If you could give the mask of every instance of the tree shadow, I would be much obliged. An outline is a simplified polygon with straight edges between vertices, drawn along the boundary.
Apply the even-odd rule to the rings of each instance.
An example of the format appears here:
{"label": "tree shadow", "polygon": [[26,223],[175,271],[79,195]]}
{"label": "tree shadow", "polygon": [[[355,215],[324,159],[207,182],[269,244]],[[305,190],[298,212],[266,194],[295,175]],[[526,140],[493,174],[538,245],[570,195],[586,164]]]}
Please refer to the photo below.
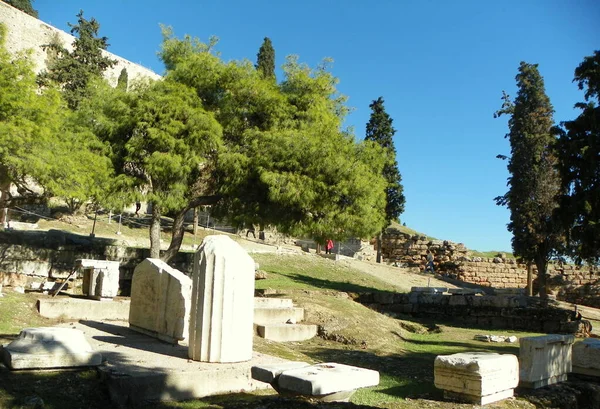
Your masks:
{"label": "tree shadow", "polygon": [[294,273],[289,274],[285,274],[285,276],[290,278],[295,282],[304,284],[313,287],[322,289],[356,293],[366,293],[373,292],[378,290],[372,287],[368,287],[353,283],[327,280],[315,277],[311,277]]}

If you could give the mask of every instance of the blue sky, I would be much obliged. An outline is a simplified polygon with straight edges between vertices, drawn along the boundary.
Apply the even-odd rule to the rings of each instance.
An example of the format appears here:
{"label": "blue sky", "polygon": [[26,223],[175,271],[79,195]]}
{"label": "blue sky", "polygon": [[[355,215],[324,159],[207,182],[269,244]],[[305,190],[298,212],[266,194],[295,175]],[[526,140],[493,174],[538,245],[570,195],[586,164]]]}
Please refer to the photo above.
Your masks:
{"label": "blue sky", "polygon": [[178,37],[188,34],[205,41],[213,34],[221,39],[217,48],[224,60],[254,59],[265,35],[270,37],[275,48],[277,67],[284,63],[286,55],[297,54],[302,62],[315,66],[325,57],[334,58],[332,73],[340,79],[339,90],[349,97],[348,105],[355,108],[345,123],[353,127],[357,138],[363,139],[371,101],[382,95],[397,131],[394,139],[406,196],[406,212],[400,217],[408,226],[437,238],[465,243],[470,249],[510,251],[511,234],[505,229],[510,217],[508,211],[495,205],[493,198],[506,192],[506,163],[494,158],[498,153],[509,154],[506,118],[493,119],[493,113],[500,107],[502,90],[515,95],[515,77],[520,60],[538,64],[555,111],[555,121],[570,120],[578,114],[572,107],[584,97],[572,80],[575,67],[600,46],[600,3],[596,0],[561,1],[555,0],[454,1],[340,0],[165,1],[147,0],[36,0],[33,4],[42,20],[66,31],[81,8],[86,18],[95,17],[101,24],[100,35],[109,37],[109,51],[161,73],[164,68],[156,56],[161,40],[159,23],[171,26]]}

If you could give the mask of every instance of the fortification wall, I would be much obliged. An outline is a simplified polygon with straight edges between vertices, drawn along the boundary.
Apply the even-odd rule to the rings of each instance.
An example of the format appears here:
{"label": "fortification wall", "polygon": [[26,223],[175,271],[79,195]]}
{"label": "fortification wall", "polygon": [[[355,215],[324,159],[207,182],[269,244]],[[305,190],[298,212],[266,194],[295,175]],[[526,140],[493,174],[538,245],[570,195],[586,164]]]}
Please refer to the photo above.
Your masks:
{"label": "fortification wall", "polygon": [[[431,240],[421,235],[410,235],[394,229],[388,229],[382,240],[382,252],[384,259],[404,264],[425,270],[427,250],[433,252],[436,272],[453,279],[482,286],[503,289],[524,289],[527,285],[527,272],[526,265],[518,263],[514,258],[507,258],[503,253],[492,258],[474,257],[469,255],[468,249],[461,243],[454,243],[449,241]],[[585,266],[578,266],[567,264],[550,264],[548,268],[549,279],[547,285],[547,292],[561,300],[600,308],[600,272],[596,269]],[[534,277],[537,277],[537,270],[534,266]]]}
{"label": "fortification wall", "polygon": [[[7,29],[6,47],[8,51],[14,54],[30,49],[30,57],[34,64],[34,69],[37,74],[46,67],[47,53],[42,49],[42,45],[49,44],[55,35],[68,50],[72,50],[72,44],[75,39],[73,36],[0,1],[0,21]],[[118,62],[105,72],[105,76],[111,85],[115,86],[122,68],[127,68],[129,82],[145,78],[159,80],[161,76],[148,69],[104,50],[105,55]]]}

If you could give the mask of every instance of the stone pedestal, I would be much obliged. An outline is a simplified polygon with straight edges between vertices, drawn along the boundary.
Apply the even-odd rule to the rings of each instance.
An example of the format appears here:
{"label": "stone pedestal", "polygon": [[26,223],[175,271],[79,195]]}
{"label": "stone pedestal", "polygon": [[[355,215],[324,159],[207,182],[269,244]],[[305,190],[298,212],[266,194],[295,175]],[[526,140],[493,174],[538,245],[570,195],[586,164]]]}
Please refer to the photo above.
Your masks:
{"label": "stone pedestal", "polygon": [[456,399],[461,401],[483,405],[514,396],[514,389],[519,383],[519,364],[516,356],[507,354],[469,352],[436,357],[434,364],[434,383],[437,388],[444,390],[444,396],[449,399]]}
{"label": "stone pedestal", "polygon": [[252,358],[254,292],[254,261],[241,246],[226,235],[206,236],[195,257],[193,271],[192,301],[190,319],[189,358],[197,361],[222,363],[248,361]]}
{"label": "stone pedestal", "polygon": [[119,283],[119,261],[98,260],[86,259],[80,259],[75,262],[76,268],[83,270],[83,285],[82,290],[84,295],[97,300],[109,300],[118,295]]}
{"label": "stone pedestal", "polygon": [[4,364],[11,369],[36,369],[70,367],[91,366],[99,366],[102,362],[102,355],[94,351],[87,341],[83,332],[77,329],[49,327],[27,328],[21,331],[18,338],[0,350]]}
{"label": "stone pedestal", "polygon": [[567,374],[572,370],[572,346],[575,339],[573,335],[557,335],[553,334],[544,336],[520,338],[520,354],[519,358],[520,366],[520,386],[534,389],[549,385],[567,380]]}
{"label": "stone pedestal", "polygon": [[161,260],[147,258],[135,268],[132,280],[130,309],[129,310],[129,324],[132,329],[158,338],[165,341],[173,343],[187,339],[189,332],[189,323],[191,304],[191,297],[192,281],[190,277],[171,267]]}
{"label": "stone pedestal", "polygon": [[589,338],[579,342],[575,343],[572,348],[572,372],[574,373],[591,376],[600,377],[600,339]]}

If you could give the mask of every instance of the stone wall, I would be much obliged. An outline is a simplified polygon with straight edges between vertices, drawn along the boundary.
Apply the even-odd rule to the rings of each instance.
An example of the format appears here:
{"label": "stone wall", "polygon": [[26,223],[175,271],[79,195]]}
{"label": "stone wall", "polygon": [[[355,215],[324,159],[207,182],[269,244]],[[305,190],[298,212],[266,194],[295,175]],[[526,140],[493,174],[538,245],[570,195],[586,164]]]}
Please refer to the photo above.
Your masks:
{"label": "stone wall", "polygon": [[[7,29],[7,36],[5,44],[9,52],[14,53],[30,50],[35,72],[41,71],[46,65],[46,53],[40,46],[50,43],[55,36],[68,50],[72,51],[73,36],[0,1],[0,21]],[[148,69],[104,50],[105,55],[117,61],[116,65],[106,71],[105,76],[114,87],[122,68],[127,68],[129,82],[142,78],[161,79],[159,75]]]}
{"label": "stone wall", "polygon": [[455,322],[461,324],[489,329],[511,329],[525,331],[552,333],[589,333],[589,325],[577,319],[576,313],[559,307],[541,305],[540,299],[536,297],[496,295],[471,295],[417,292],[402,293],[378,292],[359,294],[356,301],[378,311],[405,314],[413,316],[433,319],[437,322]]}
{"label": "stone wall", "polygon": [[[501,288],[524,289],[527,285],[527,273],[525,264],[520,264],[513,258],[508,258],[502,253],[492,258],[474,257],[469,255],[468,249],[461,243],[454,243],[450,241],[430,240],[421,235],[410,235],[394,229],[388,229],[382,240],[382,251],[384,259],[401,263],[424,270],[428,249],[433,253],[436,272],[449,278],[486,287]],[[567,264],[550,264],[548,268],[549,279],[547,286],[548,293],[555,295],[561,300],[600,308],[600,273],[597,269],[584,266],[578,266]],[[534,266],[534,278],[537,274],[537,270]]]}
{"label": "stone wall", "polygon": [[[149,257],[149,249],[129,247],[119,241],[101,238],[92,238],[56,230],[44,231],[30,231],[0,230],[0,284],[26,286],[33,282],[53,281],[60,278],[65,278],[72,270],[76,259],[90,259],[120,261],[120,295],[129,295],[130,284],[134,269],[140,262]],[[169,265],[191,276],[194,253],[180,252]]]}

